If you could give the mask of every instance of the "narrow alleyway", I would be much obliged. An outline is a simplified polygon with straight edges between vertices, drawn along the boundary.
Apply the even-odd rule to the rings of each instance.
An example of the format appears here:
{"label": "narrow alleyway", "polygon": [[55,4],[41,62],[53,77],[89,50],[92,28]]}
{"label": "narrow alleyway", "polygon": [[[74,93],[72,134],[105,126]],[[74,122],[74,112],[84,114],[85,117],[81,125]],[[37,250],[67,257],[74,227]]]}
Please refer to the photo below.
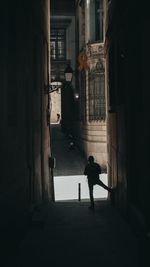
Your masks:
{"label": "narrow alleyway", "polygon": [[[118,213],[108,200],[97,200],[95,206],[95,212],[88,210],[89,202],[82,200],[80,201],[63,201],[44,204],[36,209],[29,221],[27,229],[23,232],[18,233],[18,229],[14,229],[14,234],[12,235],[13,229],[11,229],[11,242],[8,240],[9,245],[5,246],[10,249],[5,253],[5,260],[2,266],[29,267],[62,267],[92,267],[108,267],[112,266],[119,267],[139,267],[138,243],[138,238],[132,232],[128,225]],[[57,175],[71,174],[82,173],[85,162],[76,148],[74,151],[68,151],[67,142],[61,132],[59,126],[53,126],[52,133],[52,139],[54,135],[55,137],[52,144],[54,156],[57,158],[57,167],[55,171]],[[69,155],[67,162],[66,155]]]}
{"label": "narrow alleyway", "polygon": [[[148,5],[149,1],[97,0],[15,0],[1,2],[0,15],[1,38],[0,47],[0,147],[1,154],[0,187],[0,267],[150,267],[150,177],[149,173],[150,159],[150,114],[149,110],[150,88],[149,60],[150,56],[150,41],[149,34],[150,18]],[[112,194],[103,195],[102,189],[99,185],[100,194],[96,195],[96,185],[94,189],[95,210],[89,210],[89,200],[88,183],[85,175],[83,175],[86,159],[77,147],[73,150],[69,149],[66,135],[61,131],[61,125],[49,125],[50,121],[54,123],[61,118],[62,128],[73,127],[82,139],[80,143],[88,154],[93,154],[96,160],[100,162],[108,172],[108,184],[116,187]],[[51,151],[56,161],[53,181],[53,171],[50,162]],[[107,184],[107,173],[103,172],[99,178]],[[57,95],[55,105],[52,97],[54,91]],[[53,111],[55,119],[51,120]],[[63,192],[63,197],[58,194]]]}

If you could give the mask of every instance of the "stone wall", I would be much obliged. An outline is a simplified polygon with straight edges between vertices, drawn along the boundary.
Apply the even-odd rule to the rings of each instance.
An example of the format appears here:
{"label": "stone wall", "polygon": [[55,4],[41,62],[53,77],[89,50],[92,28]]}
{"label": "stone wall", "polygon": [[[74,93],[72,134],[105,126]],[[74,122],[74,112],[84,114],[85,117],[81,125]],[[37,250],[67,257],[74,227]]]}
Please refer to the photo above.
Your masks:
{"label": "stone wall", "polygon": [[36,204],[42,201],[42,199],[50,199],[49,181],[50,177],[49,170],[48,159],[50,152],[49,127],[47,123],[46,111],[48,103],[48,97],[44,92],[44,81],[48,66],[45,62],[45,42],[47,51],[49,51],[48,34],[48,27],[46,27],[49,20],[49,0],[44,0],[41,7],[41,1],[36,1],[36,6],[34,0],[30,1],[15,1],[8,4],[3,2],[0,12],[1,22],[0,24],[2,36],[2,41],[0,45],[0,55],[1,59],[0,63],[1,77],[0,81],[1,95],[0,100],[1,104],[0,121],[1,128],[0,133],[0,147],[2,159],[1,162],[1,174],[0,185],[1,191],[0,198],[2,223],[7,221],[8,224],[11,220],[16,220],[17,216],[21,219],[21,215],[25,214],[33,204]]}

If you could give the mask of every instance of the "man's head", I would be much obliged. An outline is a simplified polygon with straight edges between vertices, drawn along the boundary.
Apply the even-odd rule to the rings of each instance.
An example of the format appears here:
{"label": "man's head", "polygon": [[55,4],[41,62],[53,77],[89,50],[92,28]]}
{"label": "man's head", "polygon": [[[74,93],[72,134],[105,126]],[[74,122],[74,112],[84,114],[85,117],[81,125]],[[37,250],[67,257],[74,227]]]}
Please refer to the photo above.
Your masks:
{"label": "man's head", "polygon": [[94,162],[94,157],[92,155],[88,157],[89,164],[90,163]]}

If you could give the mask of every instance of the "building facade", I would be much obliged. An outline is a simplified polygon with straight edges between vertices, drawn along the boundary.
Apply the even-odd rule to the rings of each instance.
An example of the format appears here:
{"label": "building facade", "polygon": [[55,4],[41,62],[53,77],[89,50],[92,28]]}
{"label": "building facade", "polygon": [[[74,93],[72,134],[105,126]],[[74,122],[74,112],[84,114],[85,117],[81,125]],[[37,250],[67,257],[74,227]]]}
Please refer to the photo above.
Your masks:
{"label": "building facade", "polygon": [[105,170],[107,167],[107,146],[106,123],[106,97],[105,74],[104,42],[105,9],[104,2],[106,1],[89,0],[91,1],[76,1],[76,34],[77,32],[76,41],[77,46],[76,48],[76,52],[78,60],[77,65],[78,73],[77,82],[77,86],[79,91],[80,101],[80,106],[79,110],[80,116],[80,143],[83,151],[86,156],[91,154],[95,157],[96,161],[100,163]]}
{"label": "building facade", "polygon": [[[135,0],[131,5],[130,1],[102,1],[87,0],[83,1],[76,1],[76,56],[78,59],[77,65],[78,71],[77,88],[79,88],[80,100],[80,127],[78,128],[81,146],[86,155],[93,154],[98,162],[107,166],[108,172],[108,183],[116,187],[114,202],[119,209],[132,223],[134,221],[139,231],[148,231],[150,223],[149,202],[149,162],[148,158],[149,152],[149,132],[148,123],[149,119],[148,110],[149,89],[148,66],[147,55],[149,56],[148,48],[149,40],[146,36],[149,21],[146,6],[143,6],[141,20],[136,24],[138,15],[141,14],[141,7]],[[140,126],[142,121],[142,129]],[[106,104],[106,111],[104,107]]]}
{"label": "building facade", "polygon": [[[75,4],[73,0],[69,1],[56,1],[58,2],[52,0],[51,3],[51,29],[50,27],[51,35],[50,33],[51,39],[51,83],[62,83],[57,93],[51,93],[51,122],[57,122],[57,112],[60,115],[61,121],[62,130],[67,131],[68,128],[73,128],[74,114],[74,104],[75,82],[75,77],[74,73],[75,67]],[[68,64],[73,70],[73,76],[72,83],[67,84],[65,80],[65,70]]]}

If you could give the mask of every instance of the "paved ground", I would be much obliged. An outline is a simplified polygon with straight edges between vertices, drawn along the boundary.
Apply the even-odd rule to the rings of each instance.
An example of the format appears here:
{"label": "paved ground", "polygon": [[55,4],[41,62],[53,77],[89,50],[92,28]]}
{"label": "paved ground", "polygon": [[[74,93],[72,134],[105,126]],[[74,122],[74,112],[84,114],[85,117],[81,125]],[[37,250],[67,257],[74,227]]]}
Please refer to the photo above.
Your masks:
{"label": "paved ground", "polygon": [[[85,175],[76,175],[72,176],[66,176],[54,177],[54,184],[55,198],[56,202],[58,200],[78,200],[79,196],[79,183],[80,185],[80,197],[82,200],[87,199],[89,199],[89,191],[87,179]],[[95,199],[106,199],[108,195],[108,192],[100,186],[99,185],[95,185],[94,187],[93,194]],[[104,173],[100,175],[100,179],[104,182],[103,183],[107,184],[107,174],[104,174]]]}
{"label": "paved ground", "polygon": [[[81,199],[89,198],[89,193],[88,189],[87,180],[83,174],[85,166],[87,162],[77,147],[75,145],[75,149],[71,150],[68,147],[68,140],[66,135],[61,130],[61,126],[58,124],[51,124],[51,144],[53,156],[56,158],[56,167],[54,170],[54,182],[55,200],[78,199],[78,185],[80,182],[81,188]],[[96,185],[94,188],[94,198],[107,198],[107,191],[100,187]],[[101,180],[107,185],[107,174],[101,174]]]}
{"label": "paved ground", "polygon": [[58,202],[54,204],[50,204],[35,213],[32,223],[32,227],[25,238],[20,245],[17,251],[16,258],[14,263],[16,267],[39,267],[58,267],[62,266],[68,267],[72,267],[76,266],[81,267],[86,267],[90,266],[95,267],[108,267],[112,266],[119,267],[138,267],[137,240],[132,234],[128,226],[118,214],[114,208],[106,201],[100,201],[96,203],[95,212],[88,210],[88,202]]}
{"label": "paved ground", "polygon": [[85,158],[83,157],[77,148],[76,146],[74,150],[70,150],[68,147],[68,143],[66,135],[61,131],[61,128],[59,124],[54,124],[52,125],[51,126],[51,139],[52,153],[53,155],[56,159],[56,167],[54,170],[54,175],[57,176],[63,176],[68,175],[66,176],[73,175],[82,175],[83,173],[86,162]]}

